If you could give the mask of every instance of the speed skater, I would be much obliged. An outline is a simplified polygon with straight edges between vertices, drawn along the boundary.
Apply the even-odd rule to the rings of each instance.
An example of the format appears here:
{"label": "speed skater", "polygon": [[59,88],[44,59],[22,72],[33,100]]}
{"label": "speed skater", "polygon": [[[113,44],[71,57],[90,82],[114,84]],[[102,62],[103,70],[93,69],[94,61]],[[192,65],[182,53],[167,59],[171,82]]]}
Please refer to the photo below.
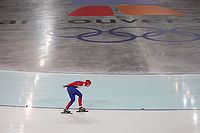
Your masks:
{"label": "speed skater", "polygon": [[75,100],[75,98],[76,94],[79,98],[78,99],[78,104],[80,107],[79,106],[79,111],[83,112],[87,110],[86,109],[82,107],[82,94],[77,88],[80,86],[84,86],[89,87],[91,85],[91,81],[89,80],[84,81],[86,82],[82,81],[76,81],[66,85],[63,85],[64,88],[68,87],[66,88],[68,89],[66,89],[68,93],[71,100],[68,103],[65,108],[63,112],[61,113],[70,113],[70,111],[68,110],[72,104],[73,104]]}

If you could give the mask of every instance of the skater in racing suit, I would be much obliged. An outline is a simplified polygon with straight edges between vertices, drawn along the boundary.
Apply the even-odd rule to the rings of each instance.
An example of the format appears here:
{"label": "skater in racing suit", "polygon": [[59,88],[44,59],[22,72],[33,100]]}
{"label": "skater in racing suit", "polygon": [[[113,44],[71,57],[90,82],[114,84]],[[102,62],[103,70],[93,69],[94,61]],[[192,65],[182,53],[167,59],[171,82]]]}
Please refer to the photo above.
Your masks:
{"label": "skater in racing suit", "polygon": [[82,107],[82,94],[77,88],[80,86],[85,86],[89,87],[91,85],[91,81],[89,80],[84,81],[86,82],[80,81],[76,81],[66,85],[63,85],[64,88],[67,87],[67,91],[71,100],[66,106],[63,112],[61,113],[70,113],[70,111],[68,110],[73,103],[74,103],[75,99],[75,95],[77,95],[79,97],[78,100],[78,105],[80,106],[79,111],[85,111],[86,109]]}

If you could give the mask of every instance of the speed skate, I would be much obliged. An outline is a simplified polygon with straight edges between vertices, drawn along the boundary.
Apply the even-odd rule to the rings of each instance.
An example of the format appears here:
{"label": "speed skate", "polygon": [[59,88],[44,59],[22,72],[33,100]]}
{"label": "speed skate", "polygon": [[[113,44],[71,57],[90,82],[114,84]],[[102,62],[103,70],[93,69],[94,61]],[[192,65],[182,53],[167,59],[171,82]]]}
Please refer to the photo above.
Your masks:
{"label": "speed skate", "polygon": [[75,112],[88,112],[88,110],[84,109],[86,108],[81,107]]}
{"label": "speed skate", "polygon": [[71,111],[65,109],[60,113],[63,114],[74,114],[72,113],[71,112]]}

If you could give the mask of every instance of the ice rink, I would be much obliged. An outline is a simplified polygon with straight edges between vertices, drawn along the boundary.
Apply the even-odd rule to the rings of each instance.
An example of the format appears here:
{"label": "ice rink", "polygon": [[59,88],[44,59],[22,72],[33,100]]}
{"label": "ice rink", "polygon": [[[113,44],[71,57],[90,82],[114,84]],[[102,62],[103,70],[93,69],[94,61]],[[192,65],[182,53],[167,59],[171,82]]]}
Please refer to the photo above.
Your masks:
{"label": "ice rink", "polygon": [[[106,132],[119,133],[123,132],[132,133],[199,133],[200,131],[200,52],[200,0],[100,0],[51,0],[0,0],[0,118],[0,133],[42,133],[46,132],[51,133],[55,132],[100,133]],[[70,99],[62,85],[78,80],[84,81],[88,79],[93,82],[89,88],[83,86],[80,90],[83,94],[83,105],[90,111],[83,113],[77,113],[77,100],[73,105],[71,109],[73,114],[62,114],[60,113]]]}

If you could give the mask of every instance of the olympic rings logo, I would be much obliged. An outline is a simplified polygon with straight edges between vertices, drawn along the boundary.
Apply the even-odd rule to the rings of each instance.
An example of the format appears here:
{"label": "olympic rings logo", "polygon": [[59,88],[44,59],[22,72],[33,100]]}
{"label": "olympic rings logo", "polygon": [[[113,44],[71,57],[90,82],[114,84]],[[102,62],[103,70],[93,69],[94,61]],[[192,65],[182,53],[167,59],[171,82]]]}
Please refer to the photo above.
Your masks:
{"label": "olympic rings logo", "polygon": [[[130,27],[120,27],[111,29],[104,31],[96,28],[80,27],[71,27],[57,28],[49,32],[49,36],[50,35],[63,38],[75,38],[83,41],[95,43],[118,43],[125,42],[137,39],[138,38],[143,38],[151,41],[162,42],[187,42],[196,41],[200,40],[200,33],[194,33],[196,32],[200,32],[200,26],[189,26],[174,28],[169,30],[165,30],[151,27],[139,27],[134,26]],[[110,34],[107,36],[108,40],[104,37],[101,38],[103,39],[96,37],[104,34]],[[143,33],[139,35],[134,34],[131,32],[137,32],[135,33],[143,31]],[[83,29],[83,32],[78,31]],[[112,39],[111,35],[112,36],[114,37]],[[76,35],[71,35],[74,34]]]}

